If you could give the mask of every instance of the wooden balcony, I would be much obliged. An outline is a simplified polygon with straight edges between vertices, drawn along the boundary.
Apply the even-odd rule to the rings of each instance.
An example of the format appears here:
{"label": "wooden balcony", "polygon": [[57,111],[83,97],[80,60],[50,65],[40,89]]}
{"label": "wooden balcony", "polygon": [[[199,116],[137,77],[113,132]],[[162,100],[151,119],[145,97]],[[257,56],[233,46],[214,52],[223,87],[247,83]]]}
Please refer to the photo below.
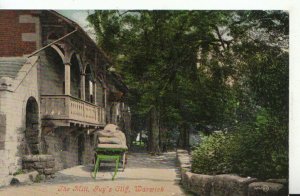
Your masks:
{"label": "wooden balcony", "polygon": [[100,127],[105,125],[105,110],[101,107],[79,99],[73,97],[68,95],[41,95],[41,103],[40,108],[42,120],[49,121],[53,122],[55,126],[72,126],[70,125],[85,127],[90,127],[88,126],[96,127]]}

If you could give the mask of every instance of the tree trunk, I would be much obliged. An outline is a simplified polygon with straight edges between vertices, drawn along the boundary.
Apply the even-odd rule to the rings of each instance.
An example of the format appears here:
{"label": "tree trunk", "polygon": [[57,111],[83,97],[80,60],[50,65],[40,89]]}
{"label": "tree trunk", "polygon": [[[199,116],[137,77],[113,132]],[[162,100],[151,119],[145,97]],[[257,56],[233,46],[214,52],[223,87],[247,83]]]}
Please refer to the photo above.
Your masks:
{"label": "tree trunk", "polygon": [[160,136],[159,142],[160,146],[160,150],[163,152],[167,152],[167,144],[168,146],[167,135],[168,129],[164,127],[160,127],[160,132],[159,136]]}
{"label": "tree trunk", "polygon": [[183,123],[181,127],[180,128],[180,134],[178,140],[178,145],[177,143],[178,148],[189,149],[189,125],[187,123]]}
{"label": "tree trunk", "polygon": [[155,107],[153,107],[150,112],[150,131],[151,135],[150,140],[150,153],[154,155],[160,154],[159,139],[159,126],[158,115],[157,111]]}

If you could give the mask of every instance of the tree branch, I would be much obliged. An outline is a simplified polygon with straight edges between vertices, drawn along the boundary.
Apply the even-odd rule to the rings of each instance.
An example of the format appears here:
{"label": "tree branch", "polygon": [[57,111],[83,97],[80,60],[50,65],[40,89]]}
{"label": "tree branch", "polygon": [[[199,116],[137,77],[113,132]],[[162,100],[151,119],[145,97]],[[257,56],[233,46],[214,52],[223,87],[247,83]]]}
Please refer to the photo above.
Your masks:
{"label": "tree branch", "polygon": [[219,30],[217,26],[214,26],[215,29],[220,42],[221,42],[223,49],[226,50],[225,44],[223,40]]}

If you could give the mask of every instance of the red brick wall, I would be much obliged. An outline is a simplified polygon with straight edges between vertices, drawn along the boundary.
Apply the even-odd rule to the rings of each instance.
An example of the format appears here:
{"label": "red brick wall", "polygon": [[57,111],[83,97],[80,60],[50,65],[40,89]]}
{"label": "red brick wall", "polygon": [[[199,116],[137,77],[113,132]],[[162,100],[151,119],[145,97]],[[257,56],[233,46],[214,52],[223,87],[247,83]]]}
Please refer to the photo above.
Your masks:
{"label": "red brick wall", "polygon": [[23,54],[29,54],[35,50],[36,50],[36,42],[28,41],[22,41],[22,33],[35,33],[35,24],[33,23],[19,23],[19,15],[26,14],[31,14],[31,12],[29,11],[24,11],[18,10],[20,11],[12,10],[0,10],[0,57],[21,56],[23,56]]}

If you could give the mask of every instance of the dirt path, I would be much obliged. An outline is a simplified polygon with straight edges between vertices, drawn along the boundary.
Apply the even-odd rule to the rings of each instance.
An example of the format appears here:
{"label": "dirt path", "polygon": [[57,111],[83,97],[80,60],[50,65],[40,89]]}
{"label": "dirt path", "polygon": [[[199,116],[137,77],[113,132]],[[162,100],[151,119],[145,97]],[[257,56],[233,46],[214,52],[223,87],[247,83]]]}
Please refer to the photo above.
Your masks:
{"label": "dirt path", "polygon": [[180,178],[177,167],[176,169],[175,156],[176,156],[174,152],[170,152],[162,155],[154,157],[144,153],[137,153],[129,154],[127,167],[124,172],[119,171],[114,182],[111,180],[113,172],[114,165],[110,163],[104,163],[101,167],[96,179],[96,180],[91,178],[92,165],[86,166],[78,166],[61,171],[56,174],[56,178],[49,180],[45,182],[27,186],[11,187],[0,189],[0,196],[10,196],[14,195],[27,196],[70,196],[97,196],[106,195],[110,196],[127,195],[134,195],[138,196],[151,195],[155,196],[159,195],[172,196],[187,195],[182,189],[179,184]]}

